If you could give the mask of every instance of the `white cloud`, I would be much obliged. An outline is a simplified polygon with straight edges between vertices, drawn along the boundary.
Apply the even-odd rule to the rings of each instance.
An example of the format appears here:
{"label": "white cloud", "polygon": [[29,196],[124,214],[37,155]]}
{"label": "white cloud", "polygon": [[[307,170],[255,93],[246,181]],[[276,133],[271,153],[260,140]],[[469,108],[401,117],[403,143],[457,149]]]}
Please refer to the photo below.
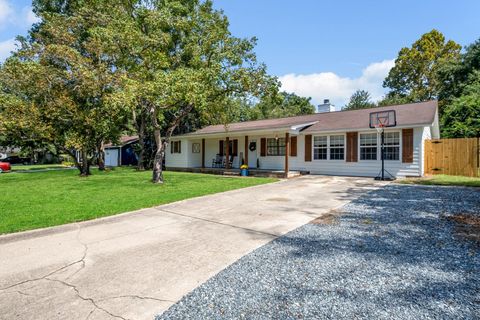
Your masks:
{"label": "white cloud", "polygon": [[8,0],[0,0],[0,28],[4,28],[8,26],[14,26],[28,29],[34,23],[38,22],[39,18],[33,13],[31,6],[25,6],[19,11],[14,8]]}
{"label": "white cloud", "polygon": [[13,8],[7,0],[0,0],[0,27],[3,27],[7,25],[12,22],[14,15],[14,10]]}
{"label": "white cloud", "polygon": [[40,18],[36,16],[34,12],[33,13],[32,8],[31,6],[27,6],[22,9],[22,14],[21,21],[29,28],[31,25],[40,21]]}
{"label": "white cloud", "polygon": [[375,101],[379,100],[384,94],[386,90],[382,87],[383,79],[387,76],[389,71],[394,65],[394,60],[385,60],[381,62],[372,63],[362,70],[361,76],[357,78],[342,77],[332,72],[326,72],[310,74],[289,74],[279,77],[282,84],[282,90],[295,93],[302,96],[311,97],[314,104],[320,104],[324,99],[328,99],[338,107],[344,106],[348,101],[352,93],[359,89],[368,90]]}
{"label": "white cloud", "polygon": [[11,51],[15,50],[16,48],[15,43],[16,43],[15,39],[11,39],[4,41],[0,42],[0,63],[2,63],[5,59],[11,55]]}

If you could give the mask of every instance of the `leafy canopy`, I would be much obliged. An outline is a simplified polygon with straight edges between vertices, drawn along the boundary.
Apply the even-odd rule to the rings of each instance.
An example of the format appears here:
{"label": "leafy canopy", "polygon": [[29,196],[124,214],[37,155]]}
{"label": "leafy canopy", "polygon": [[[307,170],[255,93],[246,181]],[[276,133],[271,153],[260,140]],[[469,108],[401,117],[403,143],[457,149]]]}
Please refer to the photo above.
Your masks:
{"label": "leafy canopy", "polygon": [[311,98],[301,97],[293,93],[280,92],[275,94],[264,95],[251,109],[250,116],[250,120],[266,119],[273,118],[278,118],[310,114],[314,113],[315,109],[311,102]]}
{"label": "leafy canopy", "polygon": [[364,90],[356,90],[352,95],[349,100],[348,104],[342,109],[345,110],[352,110],[361,109],[372,108],[376,105],[372,102],[370,93],[368,91]]}
{"label": "leafy canopy", "polygon": [[445,64],[439,71],[439,77],[441,80],[440,93],[439,95],[442,100],[443,110],[441,119],[442,127],[442,135],[449,138],[468,137],[480,137],[480,39],[465,48],[465,52],[461,54],[460,58]]}
{"label": "leafy canopy", "polygon": [[445,108],[442,120],[443,130],[442,135],[449,138],[472,137],[480,137],[480,70],[474,72],[470,77],[471,79],[463,90],[462,95],[452,100]]}
{"label": "leafy canopy", "polygon": [[436,99],[439,95],[440,81],[438,75],[439,68],[444,64],[459,57],[461,46],[451,40],[446,41],[444,35],[435,29],[423,35],[409,48],[405,47],[400,50],[394,66],[384,81],[383,86],[390,89],[387,98],[411,102],[416,102]]}
{"label": "leafy canopy", "polygon": [[39,12],[43,22],[33,27],[28,38],[19,38],[22,47],[0,67],[0,100],[3,107],[1,111],[1,130],[18,146],[23,146],[27,143],[52,144],[60,151],[71,153],[74,148],[84,153],[84,163],[88,163],[86,155],[93,155],[101,141],[118,139],[127,114],[127,108],[116,96],[122,87],[126,76],[115,67],[114,60],[105,51],[102,41],[102,35],[111,18],[95,6],[85,6],[73,15]]}

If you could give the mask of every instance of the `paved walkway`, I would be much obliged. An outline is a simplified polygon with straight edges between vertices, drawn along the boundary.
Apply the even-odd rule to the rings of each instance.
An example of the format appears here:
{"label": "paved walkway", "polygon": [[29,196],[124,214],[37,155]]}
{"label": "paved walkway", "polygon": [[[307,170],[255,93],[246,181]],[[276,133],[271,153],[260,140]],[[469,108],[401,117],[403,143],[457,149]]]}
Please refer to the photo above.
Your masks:
{"label": "paved walkway", "polygon": [[379,185],[370,179],[314,176],[305,177],[194,199],[93,221],[10,235],[0,237],[0,319],[151,319],[168,308],[189,292],[243,256],[278,237],[340,206]]}

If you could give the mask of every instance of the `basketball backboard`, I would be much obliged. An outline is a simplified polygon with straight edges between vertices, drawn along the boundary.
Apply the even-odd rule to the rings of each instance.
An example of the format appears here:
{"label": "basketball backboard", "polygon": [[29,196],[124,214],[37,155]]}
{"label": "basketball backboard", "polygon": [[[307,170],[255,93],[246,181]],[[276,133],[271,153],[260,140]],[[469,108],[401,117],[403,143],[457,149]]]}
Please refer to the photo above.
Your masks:
{"label": "basketball backboard", "polygon": [[396,114],[394,110],[388,110],[384,111],[374,112],[370,113],[370,128],[389,127],[394,127],[397,125],[396,120]]}

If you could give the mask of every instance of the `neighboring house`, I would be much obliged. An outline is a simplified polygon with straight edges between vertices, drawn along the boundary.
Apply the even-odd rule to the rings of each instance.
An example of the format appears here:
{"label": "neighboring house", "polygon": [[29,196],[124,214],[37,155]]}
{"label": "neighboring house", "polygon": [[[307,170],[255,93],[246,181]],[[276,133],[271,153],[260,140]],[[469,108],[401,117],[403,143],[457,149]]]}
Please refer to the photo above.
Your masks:
{"label": "neighboring house", "polygon": [[105,145],[104,149],[105,153],[105,165],[111,167],[123,166],[134,165],[138,165],[138,158],[135,152],[134,147],[139,140],[138,136],[122,136],[120,139],[119,144],[109,144]]}
{"label": "neighboring house", "polygon": [[370,128],[369,113],[393,109],[396,113],[397,127],[385,129],[386,158],[385,167],[395,177],[422,176],[424,172],[424,140],[432,138],[439,138],[438,105],[436,101],[427,102],[359,110],[319,113],[310,115],[276,119],[262,120],[210,126],[189,134],[172,137],[170,145],[166,153],[166,168],[172,170],[190,168],[210,168],[219,166],[217,159],[225,154],[233,155],[232,168],[238,168],[243,162],[251,168],[271,170],[285,170],[307,171],[313,174],[345,175],[354,176],[377,176],[381,168],[380,135],[376,129]]}
{"label": "neighboring house", "polygon": [[17,155],[20,151],[20,149],[18,148],[12,147],[8,147],[0,146],[0,160],[8,157],[11,156]]}

